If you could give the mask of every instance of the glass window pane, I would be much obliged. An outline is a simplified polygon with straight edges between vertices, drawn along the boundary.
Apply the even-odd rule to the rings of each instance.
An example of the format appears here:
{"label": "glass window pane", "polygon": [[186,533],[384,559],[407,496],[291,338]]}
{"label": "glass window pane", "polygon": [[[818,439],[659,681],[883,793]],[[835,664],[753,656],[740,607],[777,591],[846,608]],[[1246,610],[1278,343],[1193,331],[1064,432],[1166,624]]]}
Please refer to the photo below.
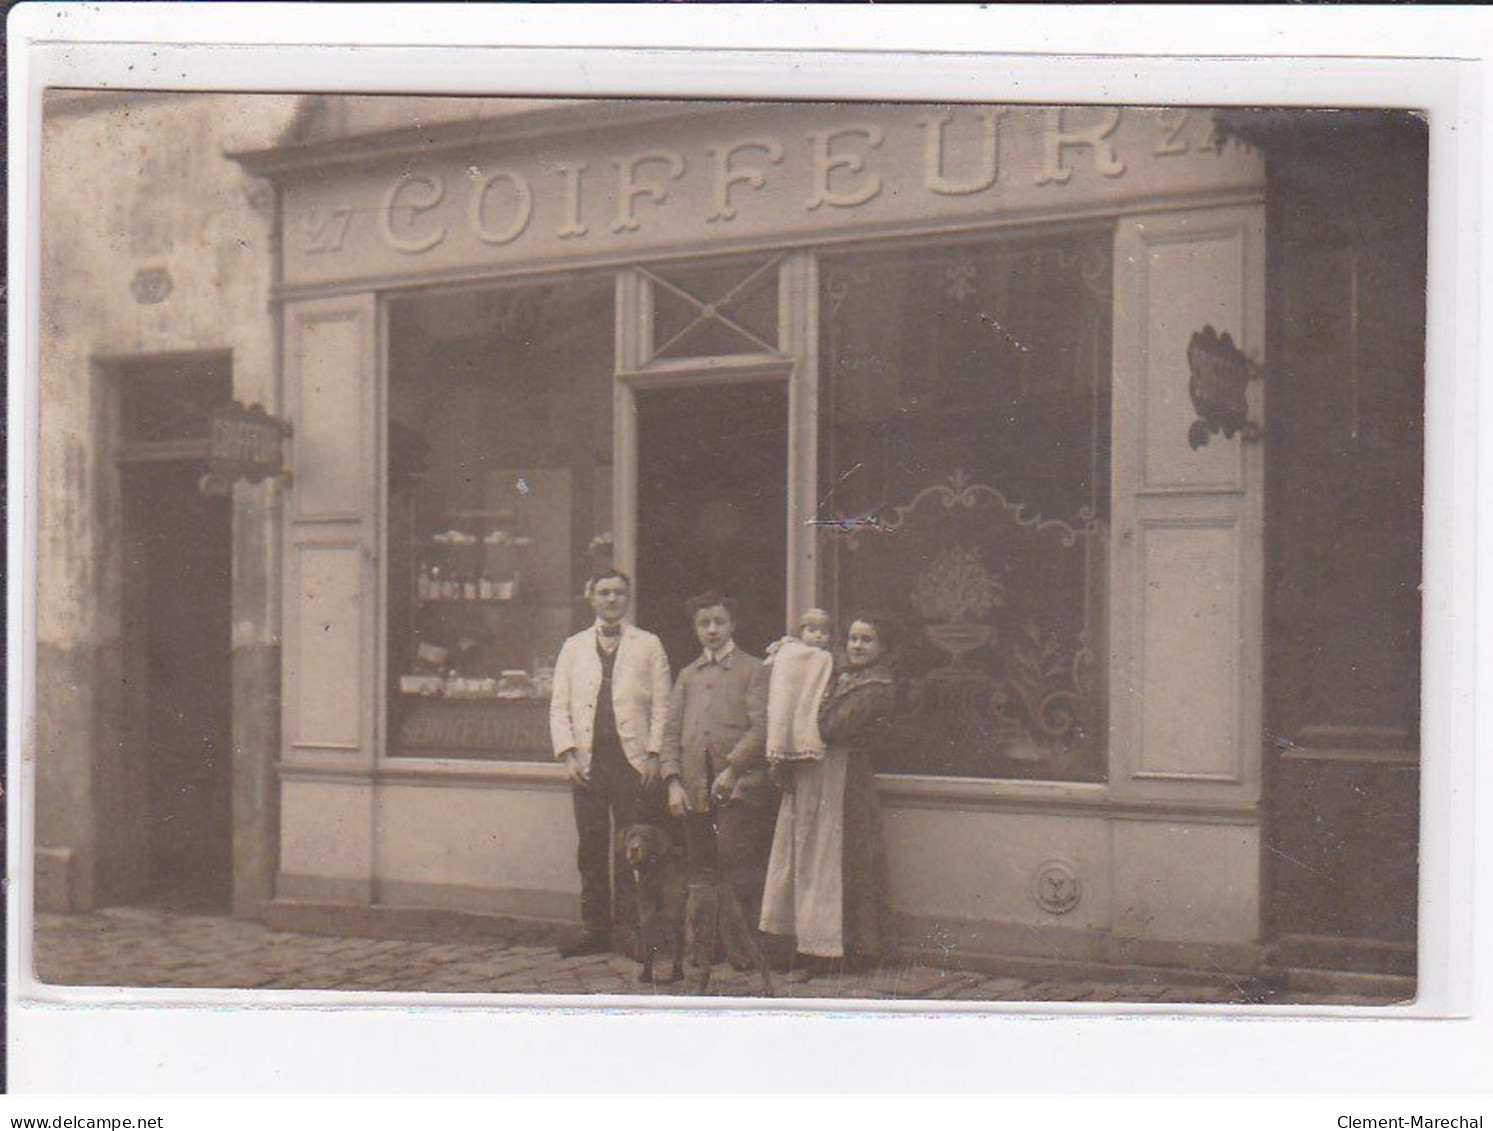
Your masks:
{"label": "glass window pane", "polygon": [[705,357],[770,352],[778,349],[778,257],[757,257],[699,266],[666,265],[646,269],[653,288],[655,358]]}
{"label": "glass window pane", "polygon": [[512,759],[548,758],[547,704],[549,681],[559,646],[591,616],[582,595],[585,579],[600,565],[610,564],[613,331],[613,282],[609,277],[554,285],[429,297],[390,304],[388,603],[389,752],[396,755]]}
{"label": "glass window pane", "polygon": [[185,355],[176,357],[122,365],[119,370],[122,391],[120,438],[123,443],[141,443],[208,439],[212,411],[230,400],[231,386],[230,363],[226,356]]}
{"label": "glass window pane", "polygon": [[985,777],[1100,780],[1104,777],[1109,434],[1110,236],[1101,234],[990,242],[829,258],[822,264],[821,585],[843,628],[857,608],[891,613],[911,630],[897,660],[903,700],[895,736],[880,755],[883,771]]}

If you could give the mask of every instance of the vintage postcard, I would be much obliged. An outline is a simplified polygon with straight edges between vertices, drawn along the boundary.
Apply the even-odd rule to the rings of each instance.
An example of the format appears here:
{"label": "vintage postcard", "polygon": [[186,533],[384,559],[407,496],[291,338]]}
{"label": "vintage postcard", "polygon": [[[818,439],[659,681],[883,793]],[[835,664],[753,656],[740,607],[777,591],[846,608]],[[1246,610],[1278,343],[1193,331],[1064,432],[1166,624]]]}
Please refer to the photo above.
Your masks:
{"label": "vintage postcard", "polygon": [[[577,1087],[636,1086],[632,1057],[663,1032],[699,1034],[693,1087],[732,1086],[718,1043],[770,1058],[834,1025],[846,1071],[990,1061],[1025,1084],[1125,1089],[1144,1077],[1223,1087],[1229,1061],[1201,1042],[1177,1051],[1160,1014],[1270,1046],[1276,1084],[1322,1064],[1297,1050],[1346,1024],[1465,1014],[1471,993],[1470,636],[1454,622],[1454,568],[1467,566],[1469,432],[1453,394],[1477,372],[1466,264],[1453,253],[1478,208],[1468,140],[1480,120],[1452,62],[1235,60],[1086,58],[960,47],[768,53],[755,36],[703,48],[663,23],[648,45],[510,44],[122,43],[118,29],[63,51],[37,31],[21,78],[35,113],[21,224],[33,273],[13,289],[14,527],[25,537],[13,628],[11,992],[30,1034],[26,1078],[74,1087],[70,1049],[117,1087],[188,1064],[211,1076],[208,1031],[229,1017],[255,1035],[242,1078],[317,1087],[316,1050],[364,1042],[382,1064],[392,1017],[461,1029],[428,1078],[480,1089],[549,1081],[575,1034],[628,1034]],[[1064,1077],[1080,1036],[1150,1057]],[[772,1082],[807,1089],[827,1079],[805,1055]]]}
{"label": "vintage postcard", "polygon": [[1383,1004],[1415,998],[1428,129],[1406,110],[235,94],[57,90],[43,103],[35,892],[37,977],[53,984],[928,1000]]}

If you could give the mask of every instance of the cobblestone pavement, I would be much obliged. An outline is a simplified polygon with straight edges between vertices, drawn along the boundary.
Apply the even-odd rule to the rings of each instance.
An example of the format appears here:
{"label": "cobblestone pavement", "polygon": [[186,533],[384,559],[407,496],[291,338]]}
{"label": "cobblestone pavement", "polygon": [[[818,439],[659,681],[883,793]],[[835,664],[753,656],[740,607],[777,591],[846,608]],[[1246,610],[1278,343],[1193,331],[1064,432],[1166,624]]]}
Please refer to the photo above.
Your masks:
{"label": "cobblestone pavement", "polygon": [[[76,915],[39,914],[35,920],[35,960],[38,979],[51,984],[204,988],[575,994],[652,995],[682,992],[677,988],[640,986],[634,960],[611,955],[561,959],[554,947],[501,942],[439,942],[326,936],[272,930],[257,922],[149,909],[121,908]],[[903,962],[865,973],[820,978],[795,986],[776,978],[779,995],[788,997],[1007,1002],[1242,1003],[1241,987],[1136,981],[1054,980],[995,976]],[[708,991],[713,996],[756,997],[762,992],[758,978],[718,965]],[[1379,998],[1317,995],[1272,995],[1271,1004],[1383,1004]]]}

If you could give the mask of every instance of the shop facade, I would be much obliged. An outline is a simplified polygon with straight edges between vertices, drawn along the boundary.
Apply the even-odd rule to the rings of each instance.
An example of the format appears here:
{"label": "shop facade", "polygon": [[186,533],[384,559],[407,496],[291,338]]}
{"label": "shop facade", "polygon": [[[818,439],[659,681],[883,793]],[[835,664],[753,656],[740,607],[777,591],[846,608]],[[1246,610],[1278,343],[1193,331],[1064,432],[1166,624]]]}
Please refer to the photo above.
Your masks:
{"label": "shop facade", "polygon": [[[909,627],[895,740],[878,754],[895,906],[905,946],[1089,962],[1258,970],[1263,957],[1264,419],[1266,175],[1259,150],[1218,136],[1208,110],[966,106],[472,103],[435,125],[357,129],[356,119],[236,158],[277,190],[280,378],[267,410],[291,422],[291,481],[278,484],[279,599],[263,626],[281,645],[276,922],[399,909],[574,920],[578,889],[568,787],[548,751],[546,684],[560,641],[590,618],[581,587],[594,568],[615,565],[635,577],[637,620],[663,637],[676,670],[693,655],[681,601],[703,588],[723,588],[742,602],[741,642],[757,651],[807,607],[888,609]],[[1198,380],[1246,397],[1245,415],[1199,422]]]}

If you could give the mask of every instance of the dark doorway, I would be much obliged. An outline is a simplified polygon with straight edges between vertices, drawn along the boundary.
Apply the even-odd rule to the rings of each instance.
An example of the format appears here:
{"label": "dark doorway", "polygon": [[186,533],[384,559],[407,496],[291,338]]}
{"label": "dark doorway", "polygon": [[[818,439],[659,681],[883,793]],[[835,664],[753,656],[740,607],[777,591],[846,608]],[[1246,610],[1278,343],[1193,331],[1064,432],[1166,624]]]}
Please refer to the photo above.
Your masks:
{"label": "dark doorway", "polygon": [[206,468],[197,448],[205,452],[206,422],[213,404],[227,401],[230,385],[225,362],[173,361],[133,367],[124,375],[121,459],[126,664],[134,788],[131,803],[114,807],[117,819],[143,821],[144,835],[133,838],[145,862],[142,893],[154,903],[190,910],[225,910],[230,906],[232,878],[231,503],[227,497],[204,495],[197,485]]}
{"label": "dark doorway", "polygon": [[127,513],[134,529],[130,543],[140,556],[142,675],[148,689],[144,723],[152,898],[191,908],[227,908],[231,893],[230,511],[227,499],[204,496],[196,488],[201,469],[189,464],[142,464],[126,474]]}
{"label": "dark doorway", "polygon": [[786,592],[787,388],[782,383],[644,391],[638,395],[638,623],[661,636],[675,671],[698,655],[699,647],[682,605],[690,596],[712,588],[738,601],[737,641],[758,657],[766,644],[784,632]]}

